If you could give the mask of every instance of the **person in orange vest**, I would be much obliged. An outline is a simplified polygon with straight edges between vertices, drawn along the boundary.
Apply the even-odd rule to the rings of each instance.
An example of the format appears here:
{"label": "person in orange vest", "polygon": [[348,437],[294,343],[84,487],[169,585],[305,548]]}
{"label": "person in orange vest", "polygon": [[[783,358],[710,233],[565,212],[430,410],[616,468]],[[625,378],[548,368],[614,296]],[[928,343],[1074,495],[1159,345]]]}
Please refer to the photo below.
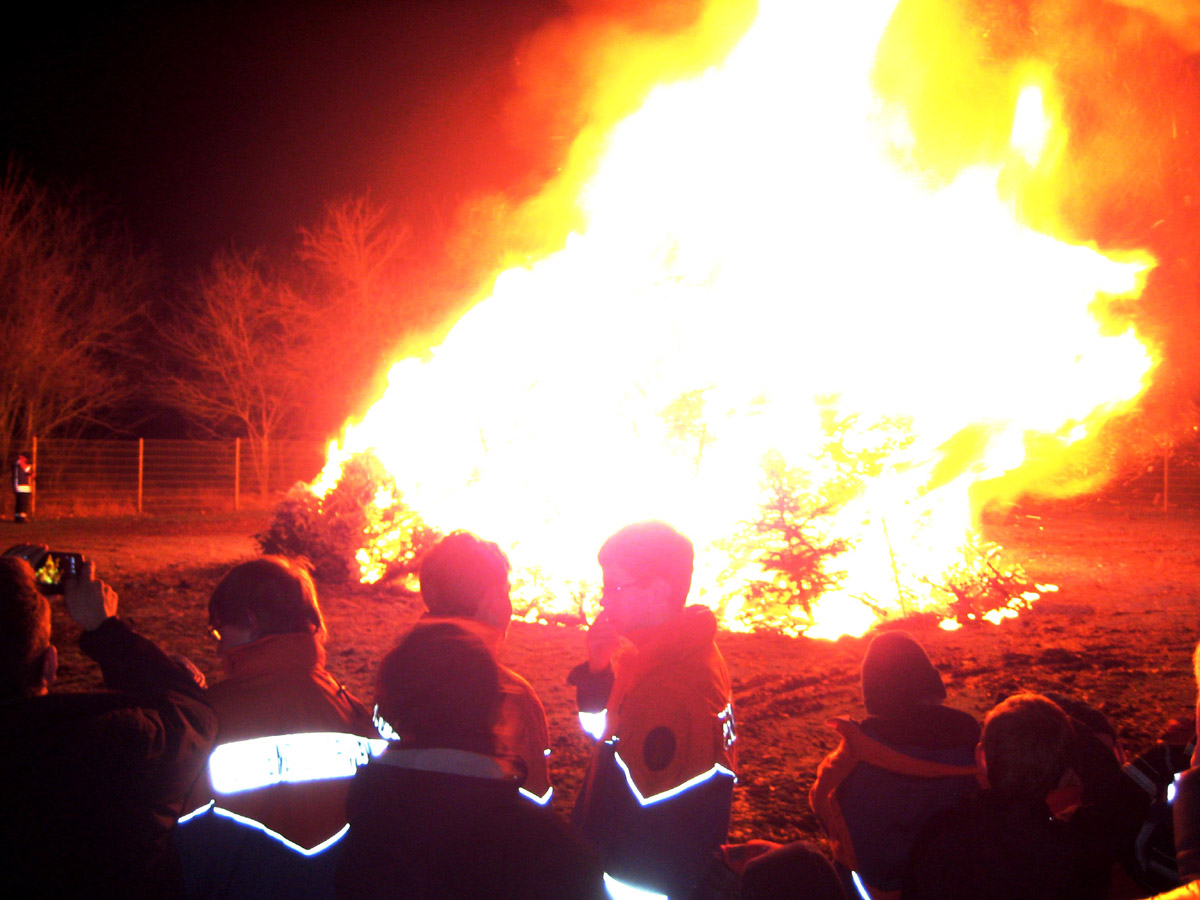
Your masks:
{"label": "person in orange vest", "polygon": [[30,453],[23,451],[18,454],[13,466],[13,486],[15,502],[14,523],[22,523],[27,522],[32,512],[32,503],[34,480],[34,473]]}
{"label": "person in orange vest", "polygon": [[645,521],[621,528],[604,543],[597,556],[603,576],[602,611],[590,626],[587,637],[588,660],[573,669],[568,681],[576,686],[581,718],[589,717],[598,740],[573,811],[572,824],[600,850],[606,873],[624,885],[685,899],[702,883],[728,833],[735,769],[735,732],[729,675],[715,642],[716,618],[707,606],[687,606],[695,554],[690,539],[662,521]]}
{"label": "person in orange vest", "polygon": [[[493,655],[497,655],[506,637],[512,615],[509,578],[510,563],[500,546],[461,529],[443,537],[422,559],[419,572],[420,590],[430,618],[469,620],[481,626]],[[529,681],[501,664],[502,701],[497,731],[500,754],[519,760],[525,774],[520,793],[540,805],[549,804],[552,794],[547,762],[550,753],[547,721],[543,706]]]}
{"label": "person in orange vest", "polygon": [[326,628],[311,575],[300,561],[268,555],[234,567],[219,582],[208,603],[208,618],[227,676],[209,687],[209,697],[219,722],[218,738],[204,775],[198,780],[176,835],[191,898],[208,897],[236,887],[243,896],[293,898],[331,897],[338,845],[346,829],[345,800],[352,774],[381,744],[369,710],[325,668]]}

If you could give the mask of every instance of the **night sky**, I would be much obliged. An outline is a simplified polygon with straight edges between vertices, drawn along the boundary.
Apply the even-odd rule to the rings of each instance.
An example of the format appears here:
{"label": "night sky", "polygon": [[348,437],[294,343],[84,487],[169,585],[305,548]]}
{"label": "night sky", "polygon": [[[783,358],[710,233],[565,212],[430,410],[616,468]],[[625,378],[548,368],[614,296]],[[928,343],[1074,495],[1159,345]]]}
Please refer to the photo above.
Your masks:
{"label": "night sky", "polygon": [[555,0],[402,0],[398,2],[279,2],[191,3],[167,2],[97,4],[83,7],[31,4],[22,13],[7,12],[0,47],[0,147],[41,182],[83,186],[129,222],[141,244],[159,253],[167,269],[181,275],[204,265],[222,246],[285,248],[299,227],[314,225],[326,204],[340,197],[369,195],[417,223],[445,218],[464,196],[506,187],[527,177],[538,163],[504,131],[500,116],[522,40],[566,7]]}
{"label": "night sky", "polygon": [[[572,70],[577,44],[530,44],[556,23],[615,18],[671,33],[701,8],[701,0],[384,0],[195,2],[163,0],[74,6],[35,4],[7,13],[0,34],[0,151],[23,164],[36,181],[86,187],[127,220],[143,248],[159,253],[166,271],[185,280],[227,246],[283,257],[300,229],[317,225],[327,205],[343,198],[370,197],[408,223],[432,263],[466,201],[488,195],[528,196],[554,172],[581,123],[571,112],[583,83],[605,78],[605,71]],[[1200,218],[1200,26],[1193,0],[944,0],[971,12],[973,27],[987,38],[982,68],[1028,57],[1051,64],[1072,137],[1061,212],[1078,236],[1111,248],[1148,247],[1160,262],[1140,306],[1141,327],[1161,342],[1177,376],[1182,402],[1200,404],[1200,267],[1195,258]],[[954,54],[913,54],[907,65],[925,73],[908,80],[937,109],[938,88],[976,83],[956,70]],[[905,0],[902,10],[936,8],[939,0]],[[974,148],[971,135],[961,136],[953,146]]]}

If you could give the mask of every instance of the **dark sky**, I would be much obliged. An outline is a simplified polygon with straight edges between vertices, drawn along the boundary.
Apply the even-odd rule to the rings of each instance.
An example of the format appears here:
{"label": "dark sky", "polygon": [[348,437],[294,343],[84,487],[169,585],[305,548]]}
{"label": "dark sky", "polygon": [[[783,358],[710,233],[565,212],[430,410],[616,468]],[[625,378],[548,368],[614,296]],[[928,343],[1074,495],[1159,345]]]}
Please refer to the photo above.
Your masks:
{"label": "dark sky", "polygon": [[523,38],[566,8],[562,0],[397,0],[393,1],[189,3],[164,0],[75,6],[31,4],[20,14],[7,13],[0,44],[0,149],[23,164],[38,181],[82,185],[98,194],[129,221],[142,243],[160,252],[168,268],[181,274],[204,263],[223,245],[283,247],[301,226],[314,224],[326,203],[338,197],[368,194],[414,219],[444,217],[465,194],[501,188],[526,176],[534,162],[505,144],[498,112],[511,86],[512,61]]}

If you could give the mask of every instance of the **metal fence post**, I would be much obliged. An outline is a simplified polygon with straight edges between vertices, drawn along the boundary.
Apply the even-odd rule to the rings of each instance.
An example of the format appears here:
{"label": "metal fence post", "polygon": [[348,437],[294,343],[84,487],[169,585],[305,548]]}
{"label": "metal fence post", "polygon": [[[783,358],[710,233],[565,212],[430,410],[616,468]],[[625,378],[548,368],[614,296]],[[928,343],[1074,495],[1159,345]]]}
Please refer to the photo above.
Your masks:
{"label": "metal fence post", "polygon": [[144,469],[144,438],[138,438],[138,461],[137,484],[137,515],[142,515],[143,509]]}
{"label": "metal fence post", "polygon": [[234,510],[239,511],[240,493],[240,438],[235,438],[234,445]]}
{"label": "metal fence post", "polygon": [[1164,451],[1163,472],[1163,507],[1164,515],[1169,511],[1169,472],[1170,450]]}

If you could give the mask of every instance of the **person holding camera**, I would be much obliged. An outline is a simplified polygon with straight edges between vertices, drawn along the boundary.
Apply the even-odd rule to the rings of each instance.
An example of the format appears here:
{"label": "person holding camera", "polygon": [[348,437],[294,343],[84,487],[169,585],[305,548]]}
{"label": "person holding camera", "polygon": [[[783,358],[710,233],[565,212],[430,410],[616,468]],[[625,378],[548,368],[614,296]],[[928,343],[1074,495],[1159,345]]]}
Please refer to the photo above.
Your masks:
{"label": "person holding camera", "polygon": [[0,834],[0,872],[9,893],[25,898],[80,896],[90,899],[182,896],[181,867],[168,839],[189,787],[201,769],[216,731],[216,718],[192,673],[118,618],[118,594],[95,576],[92,563],[80,559],[78,571],[63,578],[61,588],[66,614],[83,629],[79,649],[99,664],[106,690],[82,692],[51,692],[58,665],[57,649],[51,642],[51,603],[38,589],[33,570],[24,557],[0,556]]}

